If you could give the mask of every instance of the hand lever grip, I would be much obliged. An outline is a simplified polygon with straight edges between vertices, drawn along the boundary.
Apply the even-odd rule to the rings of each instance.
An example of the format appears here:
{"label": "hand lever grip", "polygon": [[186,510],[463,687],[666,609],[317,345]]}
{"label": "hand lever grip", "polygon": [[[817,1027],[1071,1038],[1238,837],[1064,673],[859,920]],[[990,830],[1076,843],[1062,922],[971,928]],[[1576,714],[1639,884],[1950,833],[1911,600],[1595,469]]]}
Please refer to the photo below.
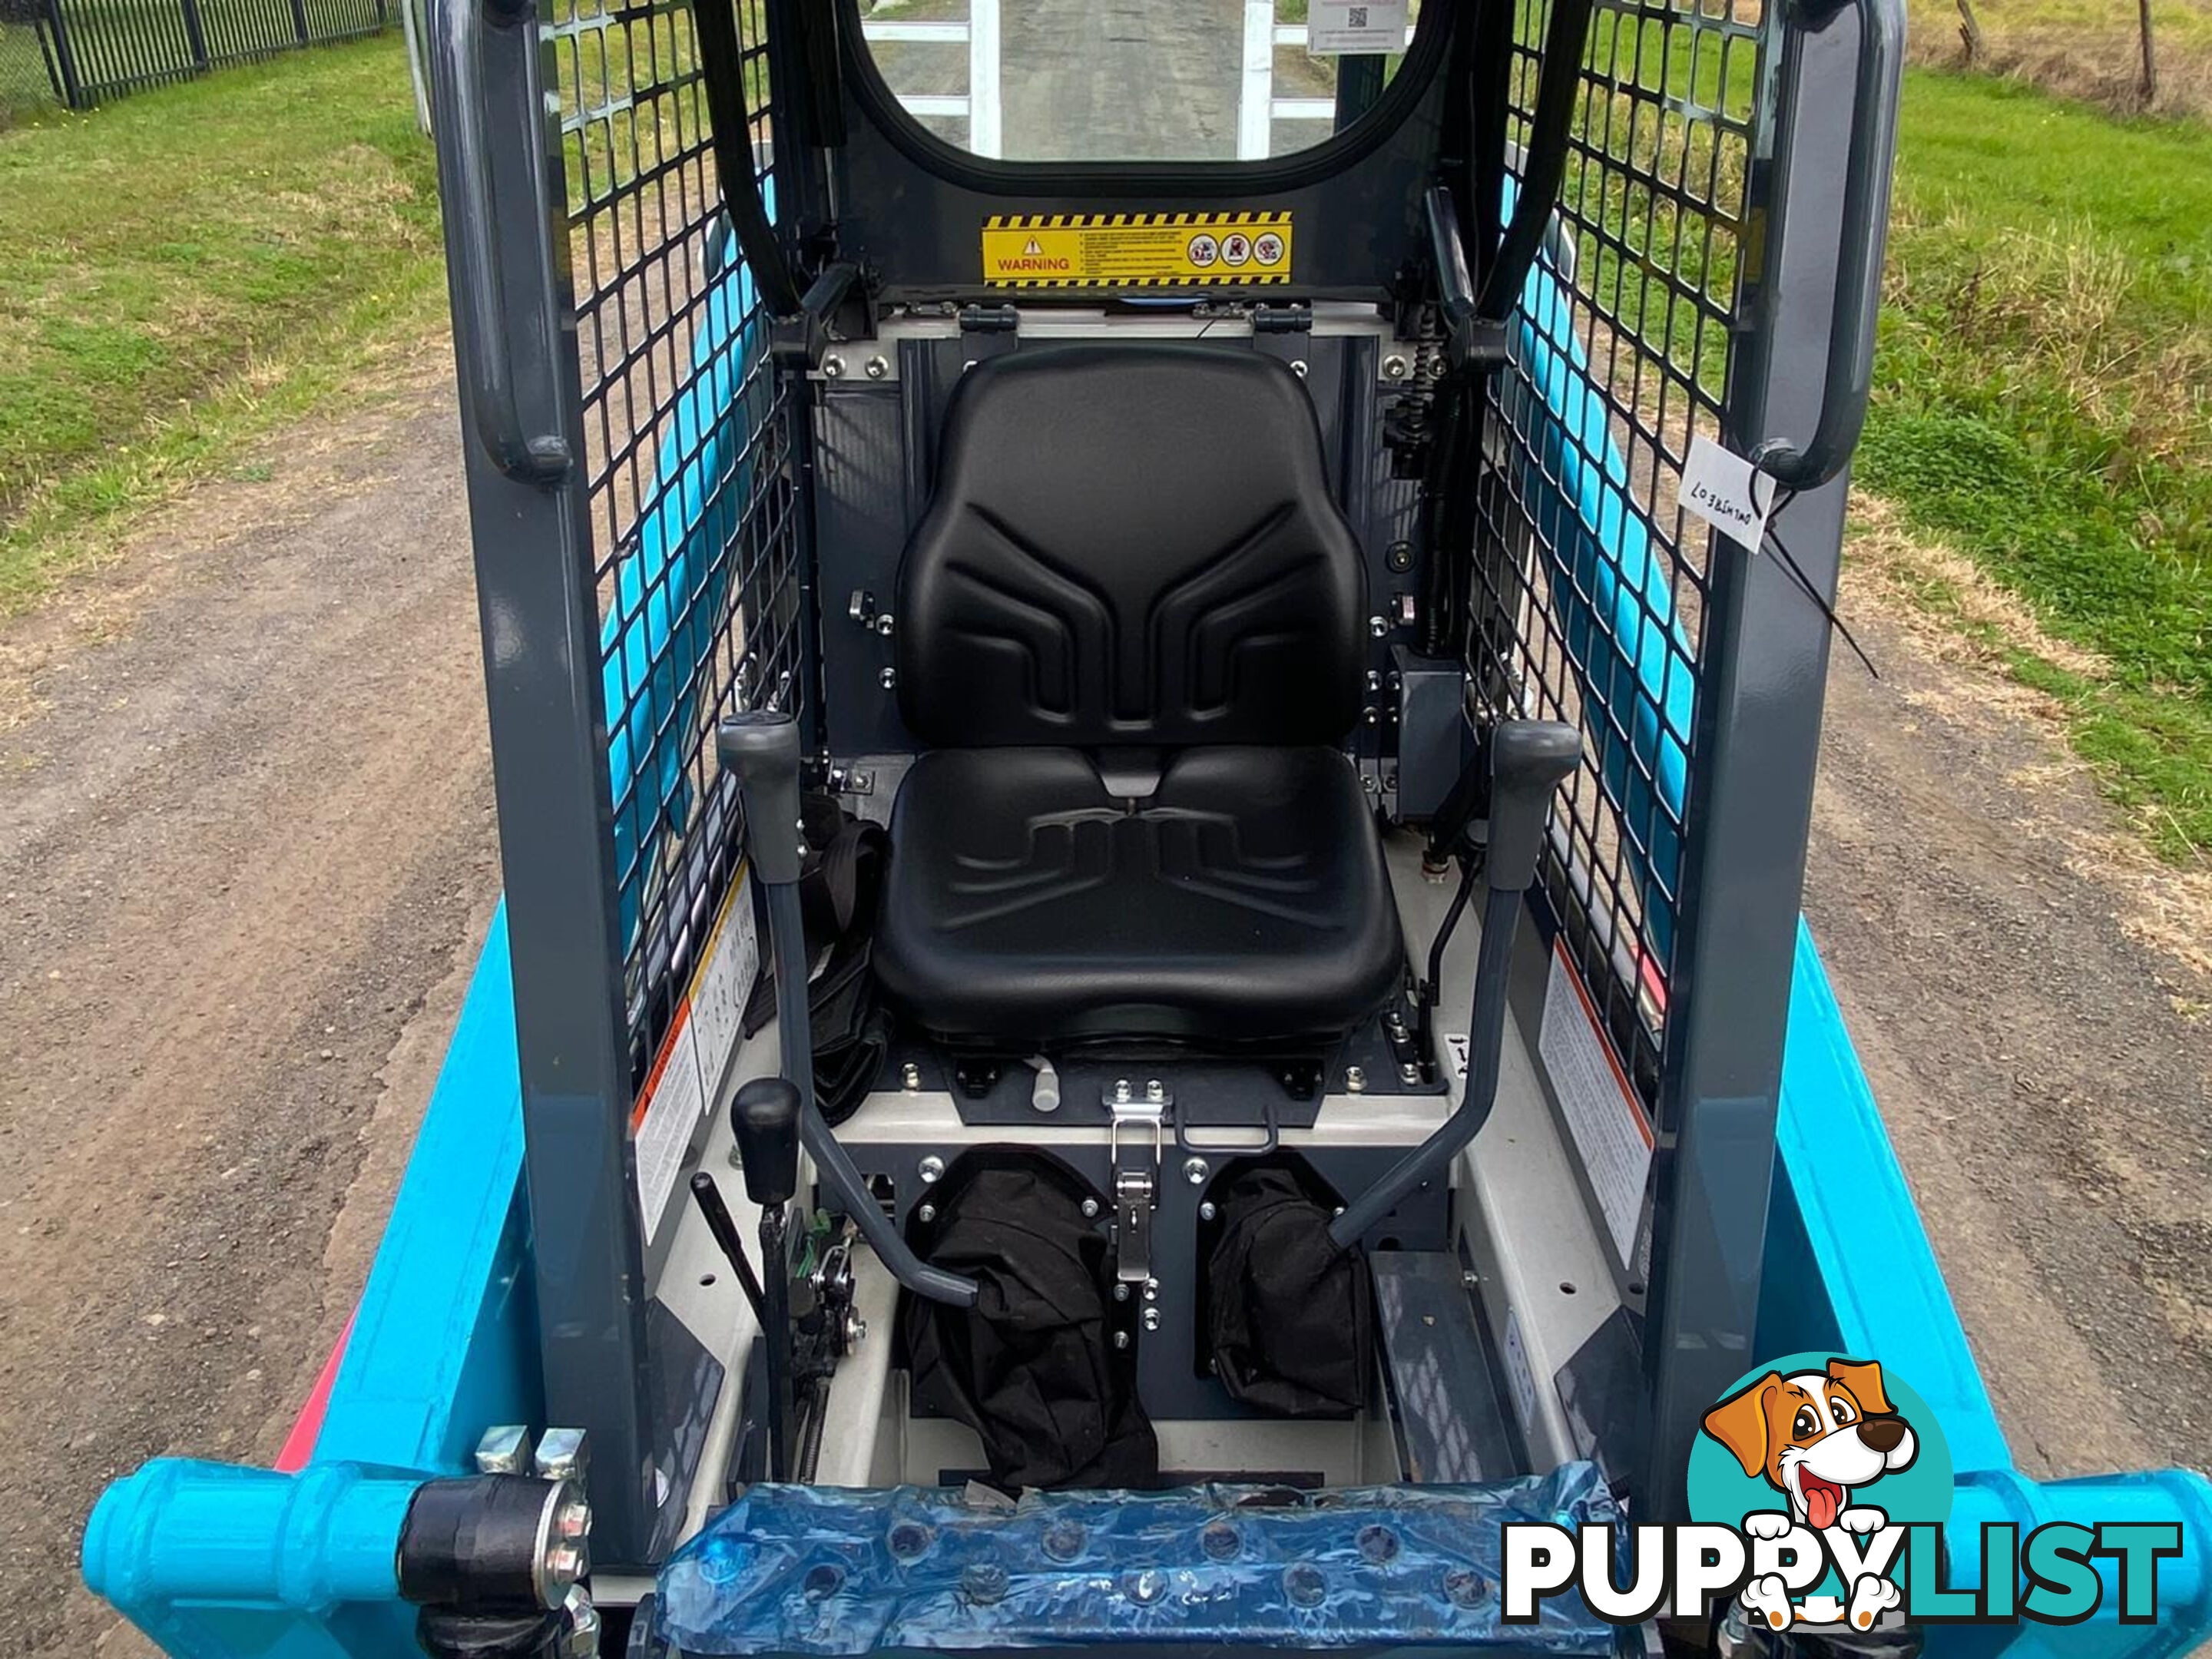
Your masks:
{"label": "hand lever grip", "polygon": [[717,732],[717,750],[722,763],[735,775],[744,807],[753,869],[760,880],[769,885],[795,884],[800,879],[803,856],[800,828],[800,740],[796,721],[787,712],[757,711],[732,714],[722,720]]}
{"label": "hand lever grip", "polygon": [[797,1191],[800,1097],[796,1085],[782,1077],[764,1077],[750,1080],[738,1090],[731,1109],[732,1127],[743,1165],[743,1176],[749,1199],[763,1210],[777,1210],[790,1201]]}
{"label": "hand lever grip", "polygon": [[1492,779],[1486,873],[1491,892],[1523,892],[1533,884],[1541,848],[1553,793],[1577,765],[1581,752],[1580,738],[1573,726],[1553,721],[1512,720],[1499,724],[1492,733]]}

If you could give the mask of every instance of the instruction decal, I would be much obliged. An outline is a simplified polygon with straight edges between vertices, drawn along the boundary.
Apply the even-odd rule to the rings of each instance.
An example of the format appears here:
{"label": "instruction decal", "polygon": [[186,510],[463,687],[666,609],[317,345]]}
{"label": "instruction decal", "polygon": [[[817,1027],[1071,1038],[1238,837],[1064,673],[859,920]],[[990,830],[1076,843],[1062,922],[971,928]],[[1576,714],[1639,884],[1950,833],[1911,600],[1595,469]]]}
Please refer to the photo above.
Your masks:
{"label": "instruction decal", "polygon": [[657,1231],[675,1189],[695,1131],[716,1099],[723,1076],[739,1040],[744,1006],[758,969],[759,954],[749,881],[749,864],[741,864],[726,895],[687,994],[677,1006],[670,1027],[631,1113],[635,1181],[644,1235],[649,1240]]}
{"label": "instruction decal", "polygon": [[1624,1265],[1634,1261],[1636,1235],[1653,1158],[1654,1139],[1649,1121],[1621,1071],[1563,941],[1555,939],[1542,1015],[1538,1051],[1599,1203],[1617,1255]]}
{"label": "instruction decal", "polygon": [[1314,0],[1309,19],[1308,51],[1315,55],[1394,53],[1403,51],[1408,43],[1408,0]]}
{"label": "instruction decal", "polygon": [[1285,211],[992,216],[981,231],[983,278],[988,286],[1016,288],[1133,288],[1285,284],[1291,281],[1292,216]]}

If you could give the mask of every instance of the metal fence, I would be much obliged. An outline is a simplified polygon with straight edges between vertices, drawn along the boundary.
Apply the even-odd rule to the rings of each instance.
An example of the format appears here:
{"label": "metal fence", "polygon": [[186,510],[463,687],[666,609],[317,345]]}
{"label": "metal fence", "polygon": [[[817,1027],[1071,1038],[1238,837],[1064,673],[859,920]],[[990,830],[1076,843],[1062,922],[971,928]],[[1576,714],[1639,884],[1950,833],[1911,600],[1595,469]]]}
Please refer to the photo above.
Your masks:
{"label": "metal fence", "polygon": [[397,0],[0,0],[0,118],[41,106],[84,110],[145,88],[188,79],[218,67],[254,60],[304,46],[340,41],[376,33],[398,21]]}

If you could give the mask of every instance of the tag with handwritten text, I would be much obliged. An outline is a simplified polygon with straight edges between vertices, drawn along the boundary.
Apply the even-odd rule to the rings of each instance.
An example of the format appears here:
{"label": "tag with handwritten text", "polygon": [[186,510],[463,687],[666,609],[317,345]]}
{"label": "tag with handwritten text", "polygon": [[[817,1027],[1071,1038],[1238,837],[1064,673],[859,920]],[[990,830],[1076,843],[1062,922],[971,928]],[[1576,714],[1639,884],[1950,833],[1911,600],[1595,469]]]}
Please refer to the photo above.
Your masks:
{"label": "tag with handwritten text", "polygon": [[1682,510],[1705,521],[1754,555],[1759,551],[1773,503],[1776,488],[1772,480],[1762,477],[1748,461],[1699,434],[1693,436],[1681,477],[1679,500]]}

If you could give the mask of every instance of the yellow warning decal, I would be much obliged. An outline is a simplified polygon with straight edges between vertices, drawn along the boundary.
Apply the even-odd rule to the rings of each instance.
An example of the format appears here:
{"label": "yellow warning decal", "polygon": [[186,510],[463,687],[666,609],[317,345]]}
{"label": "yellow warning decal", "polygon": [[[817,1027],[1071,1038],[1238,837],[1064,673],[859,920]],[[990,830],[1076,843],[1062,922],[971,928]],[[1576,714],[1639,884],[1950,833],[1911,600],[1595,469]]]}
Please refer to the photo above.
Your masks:
{"label": "yellow warning decal", "polygon": [[1193,212],[1189,213],[992,216],[981,231],[983,280],[989,286],[1021,288],[1082,287],[1125,288],[1282,284],[1291,281],[1292,223],[1289,212]]}

